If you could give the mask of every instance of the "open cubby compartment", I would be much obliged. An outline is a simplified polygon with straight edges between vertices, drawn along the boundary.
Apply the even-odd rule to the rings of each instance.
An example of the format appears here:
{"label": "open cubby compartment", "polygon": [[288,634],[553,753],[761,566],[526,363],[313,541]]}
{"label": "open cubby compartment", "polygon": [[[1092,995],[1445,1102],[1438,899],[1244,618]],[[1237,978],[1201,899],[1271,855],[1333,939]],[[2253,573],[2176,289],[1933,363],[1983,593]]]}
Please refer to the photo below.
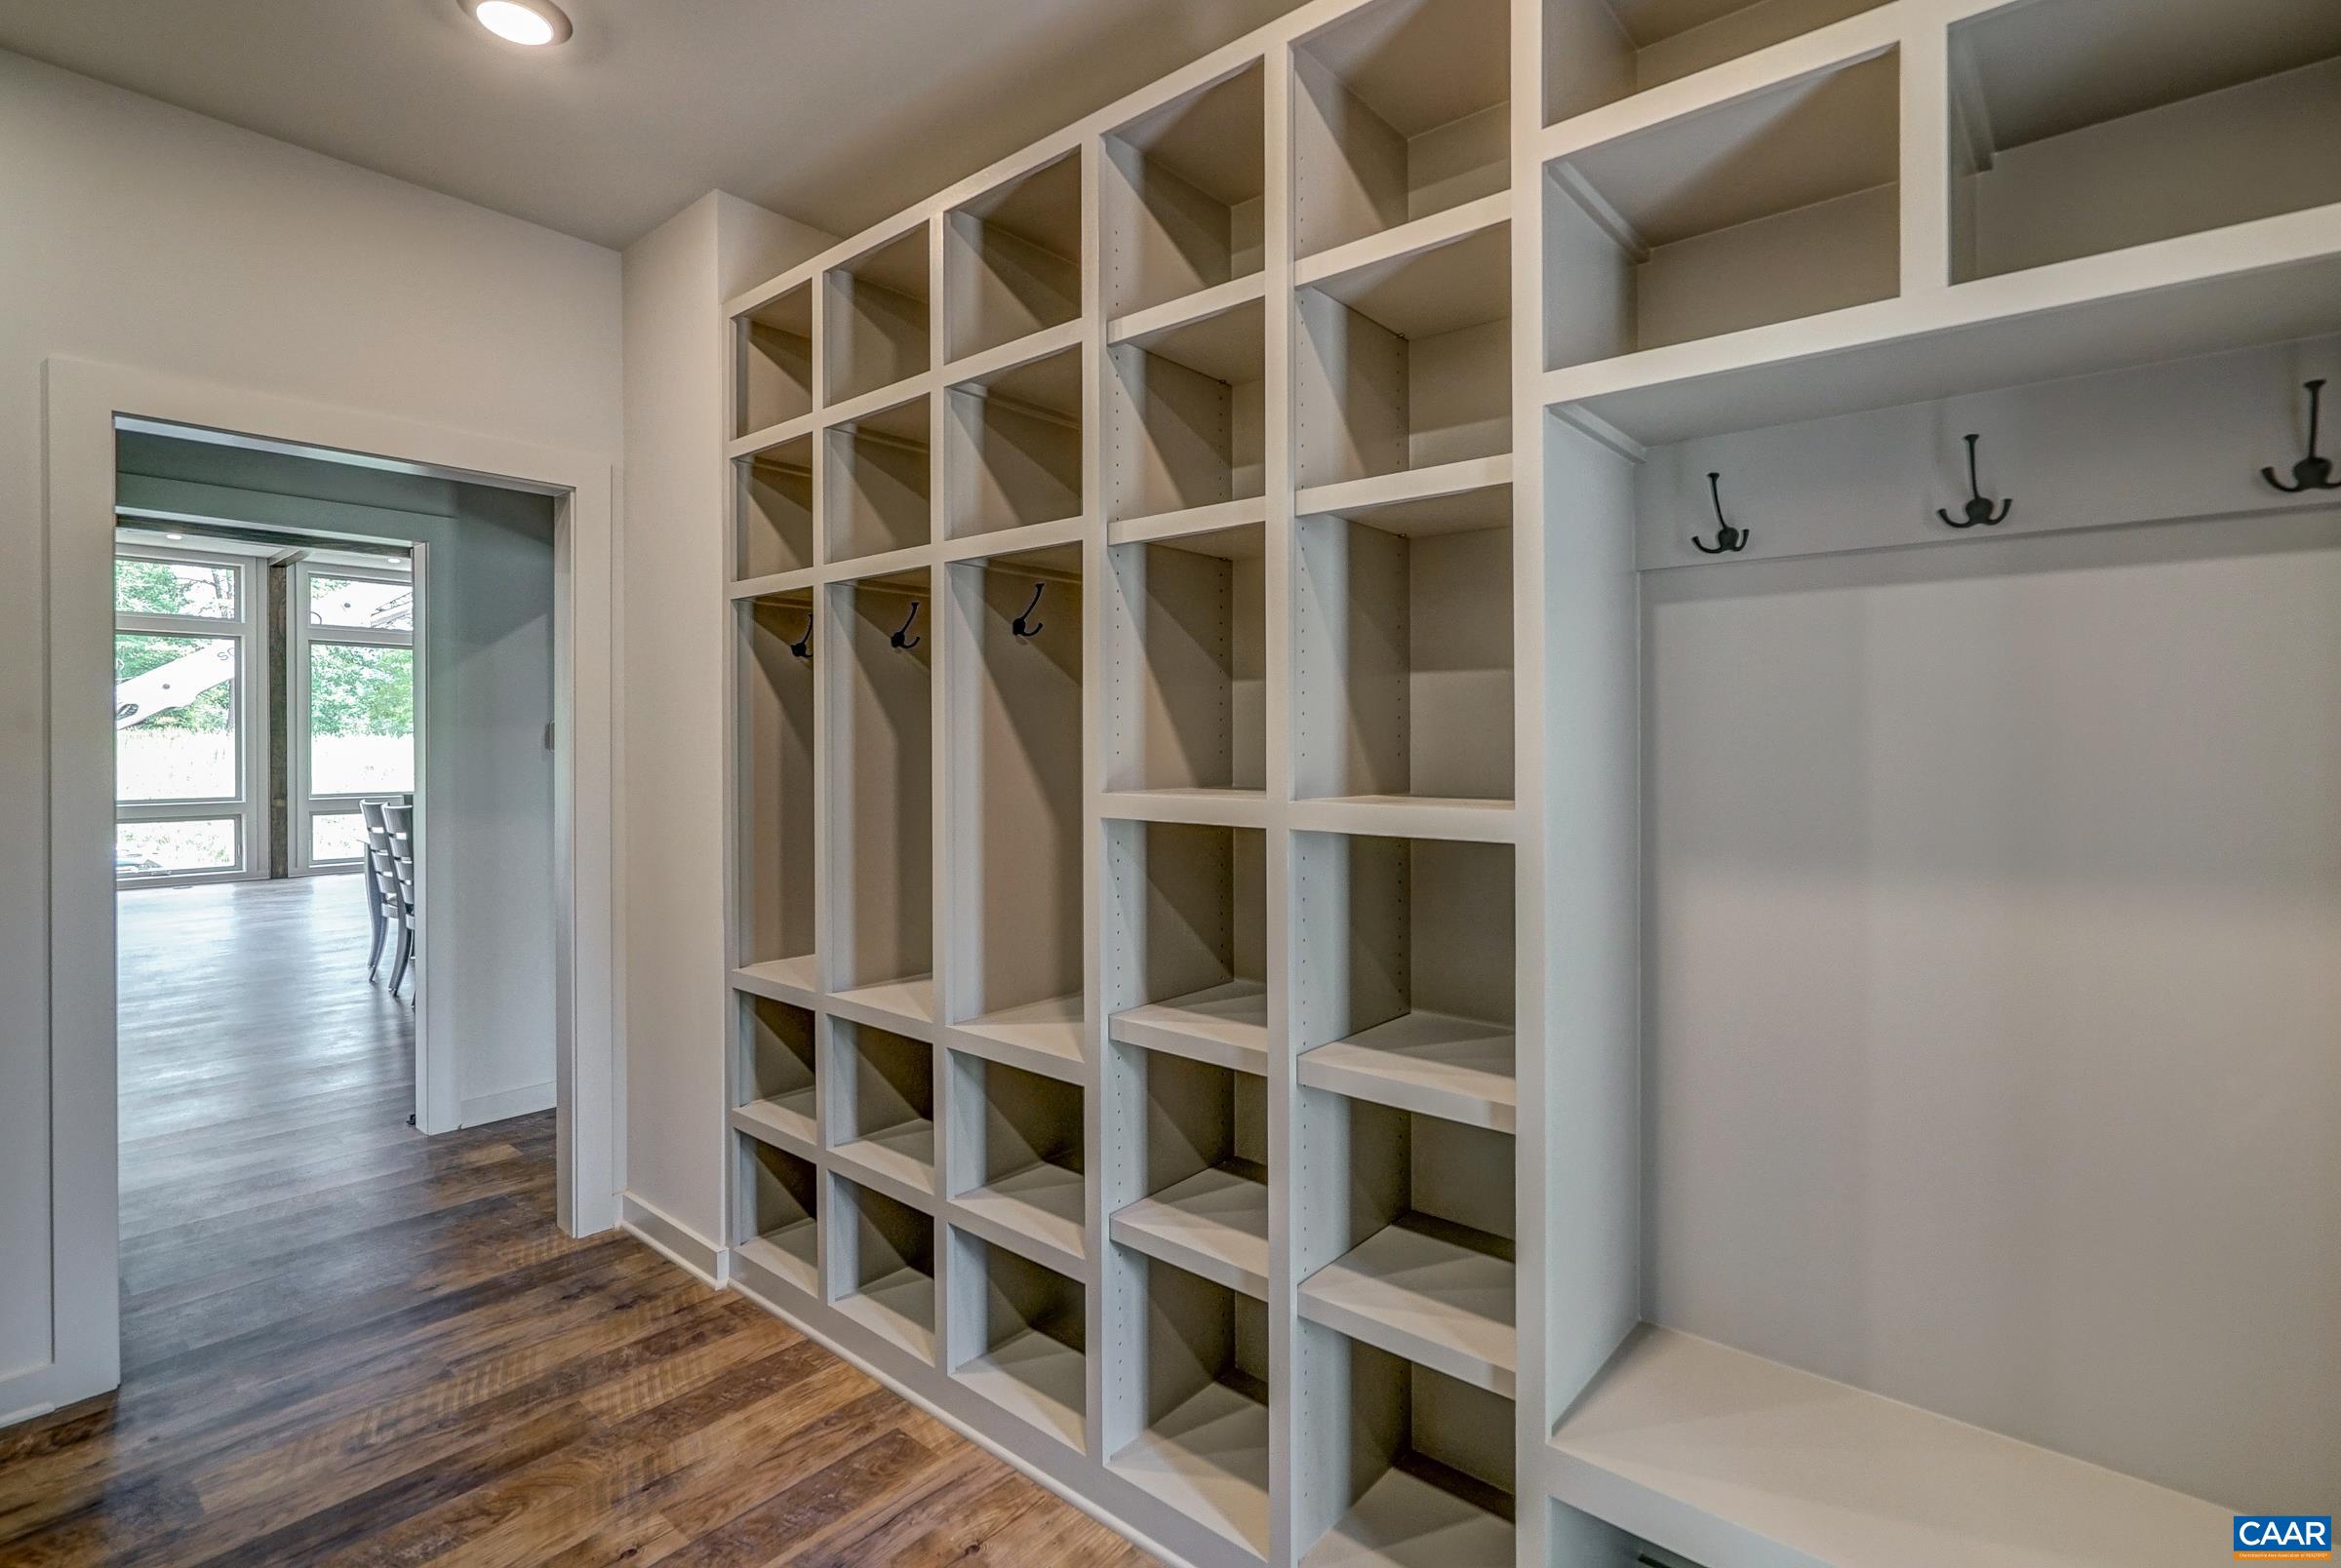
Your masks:
{"label": "open cubby compartment", "polygon": [[1083,1058],[1083,589],[1081,547],[1068,544],[951,566],[951,719],[958,736],[950,841],[960,911],[953,923],[951,1021],[1079,1066]]}
{"label": "open cubby compartment", "polygon": [[1084,513],[1083,451],[1083,372],[1079,349],[1069,348],[953,386],[947,393],[944,441],[945,528],[948,537],[958,538],[1076,518]]}
{"label": "open cubby compartment", "polygon": [[831,916],[826,965],[833,990],[853,993],[876,987],[911,988],[925,1000],[913,1014],[932,1021],[933,826],[932,651],[933,643],[929,572],[923,568],[831,587],[836,668],[829,672],[827,735],[830,795]]}
{"label": "open cubby compartment", "polygon": [[745,312],[734,321],[734,437],[741,437],[810,414],[814,407],[812,284],[801,284]]}
{"label": "open cubby compartment", "polygon": [[935,1221],[929,1215],[853,1179],[832,1175],[833,1224],[829,1237],[828,1297],[837,1309],[923,1363],[934,1364],[937,1345],[935,1289],[936,1268]]}
{"label": "open cubby compartment", "polygon": [[1510,1399],[1516,1382],[1515,1149],[1512,1135],[1303,1086],[1299,1091],[1291,1183],[1295,1197],[1294,1257],[1300,1317]]}
{"label": "open cubby compartment", "polygon": [[1829,312],[1894,296],[1900,290],[1898,54],[1889,50],[1770,86],[1719,107],[1570,152],[1549,166],[1545,183],[1547,367],[1557,369]]}
{"label": "open cubby compartment", "polygon": [[932,362],[930,318],[931,286],[928,226],[923,222],[892,240],[884,242],[826,271],[823,283],[823,357],[825,402],[841,404],[928,372]]}
{"label": "open cubby compartment", "polygon": [[1293,836],[1297,1071],[1303,1084],[1502,1133],[1516,1127],[1515,849],[1510,844],[1302,833]]}
{"label": "open cubby compartment", "polygon": [[955,1228],[951,1232],[949,1371],[956,1380],[1078,1453],[1086,1451],[1087,1367],[1087,1293],[1082,1282]]}
{"label": "open cubby compartment", "polygon": [[734,576],[740,581],[809,568],[814,565],[814,437],[807,434],[740,458],[735,463],[736,491]]}
{"label": "open cubby compartment", "polygon": [[735,1138],[739,1169],[734,1245],[766,1271],[813,1296],[818,1292],[819,1173],[813,1162],[750,1137]]}
{"label": "open cubby compartment", "polygon": [[1105,997],[1113,1037],[1127,1044],[1180,1054],[1256,1074],[1266,1072],[1268,1000],[1266,983],[1266,845],[1261,830],[1179,823],[1110,821],[1106,825]]}
{"label": "open cubby compartment", "polygon": [[1510,0],[1377,0],[1296,44],[1293,128],[1296,174],[1293,221],[1296,255],[1306,256],[1509,188],[1510,179],[1509,73]]}
{"label": "open cubby compartment", "polygon": [[1118,1044],[1110,1052],[1109,1091],[1115,1108],[1109,1144],[1113,1165],[1108,1185],[1109,1230],[1114,1241],[1256,1298],[1266,1298],[1269,1268],[1267,1098],[1266,1078],[1203,1060]]}
{"label": "open cubby compartment", "polygon": [[1294,584],[1294,793],[1301,797],[1394,796],[1508,802],[1514,795],[1513,538],[1508,486],[1430,504],[1303,518],[1297,522]]}
{"label": "open cubby compartment", "polygon": [[741,1011],[739,1040],[740,1058],[734,1102],[752,1122],[810,1147],[817,1147],[816,1019],[812,1010],[767,998],[741,994],[736,999]]}
{"label": "open cubby compartment", "polygon": [[2341,202],[2341,8],[2317,0],[2039,0],[1993,11],[1952,28],[1954,277],[1960,281],[1988,277]]}
{"label": "open cubby compartment", "polygon": [[1511,1564],[1515,1555],[1515,1413],[1513,1401],[1316,1324],[1302,1322],[1294,1331],[1295,1392],[1294,1541],[1301,1568],[1453,1568],[1463,1564]]}
{"label": "open cubby compartment", "polygon": [[1263,301],[1255,298],[1202,318],[1166,327],[1110,345],[1105,392],[1109,436],[1106,463],[1111,515],[1118,520],[1179,512],[1262,496],[1265,490],[1265,314]]}
{"label": "open cubby compartment", "polygon": [[1078,319],[1082,312],[1082,175],[1079,151],[1070,151],[1040,169],[1007,181],[951,212],[944,217],[946,358],[954,361]]}
{"label": "open cubby compartment", "polygon": [[1551,1509],[1548,1540],[1550,1568],[1707,1568],[1702,1564],[1623,1531],[1595,1516],[1555,1501],[1544,1505]]}
{"label": "open cubby compartment", "polygon": [[812,990],[818,881],[815,852],[814,645],[815,599],[810,591],[763,596],[738,605],[735,690],[735,964],[742,968],[773,967]]}
{"label": "open cubby compartment", "polygon": [[1298,291],[1298,331],[1294,333],[1295,480],[1302,489],[1407,472],[1505,453],[1511,450],[1511,343],[1509,224],[1495,223],[1435,246],[1319,279]]}
{"label": "open cubby compartment", "polygon": [[1106,786],[1111,791],[1263,790],[1267,774],[1265,529],[1255,524],[1112,549],[1107,634],[1112,662]]}
{"label": "open cubby compartment", "polygon": [[923,396],[826,429],[827,460],[820,485],[829,561],[845,561],[930,544],[933,531],[931,419],[929,399]]}
{"label": "open cubby compartment", "polygon": [[1106,240],[1105,309],[1109,317],[1124,316],[1261,271],[1264,263],[1265,123],[1265,66],[1257,62],[1147,112],[1104,137],[1102,176]]}
{"label": "open cubby compartment", "polygon": [[1086,1255],[1085,1102],[1081,1084],[1023,1071],[964,1052],[949,1052],[949,1194],[957,1205],[992,1235],[1028,1254],[1037,1248],[1051,1263],[1077,1262]]}
{"label": "open cubby compartment", "polygon": [[1545,120],[1554,124],[1879,7],[1884,0],[1543,0]]}
{"label": "open cubby compartment", "polygon": [[1112,1470],[1258,1558],[1269,1552],[1269,1332],[1265,1306],[1253,1298],[1161,1261],[1128,1253],[1124,1263],[1138,1275],[1137,1288],[1125,1294],[1125,1352],[1113,1357],[1108,1370],[1108,1450]]}
{"label": "open cubby compartment", "polygon": [[935,1191],[935,1048],[932,1044],[869,1025],[831,1018],[833,1055],[825,1080],[828,1136],[839,1158],[861,1168],[870,1180],[884,1182],[899,1196],[931,1200]]}

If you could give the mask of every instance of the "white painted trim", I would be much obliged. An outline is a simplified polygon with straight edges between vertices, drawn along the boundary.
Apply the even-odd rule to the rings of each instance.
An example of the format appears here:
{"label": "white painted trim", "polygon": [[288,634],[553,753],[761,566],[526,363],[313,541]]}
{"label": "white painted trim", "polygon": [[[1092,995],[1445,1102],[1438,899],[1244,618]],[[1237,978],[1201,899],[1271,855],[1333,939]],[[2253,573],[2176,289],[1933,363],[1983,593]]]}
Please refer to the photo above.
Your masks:
{"label": "white painted trim", "polygon": [[117,414],[292,447],[396,459],[428,472],[526,489],[556,497],[556,838],[562,845],[556,989],[560,1225],[572,1235],[595,1234],[615,1224],[612,906],[615,843],[613,552],[616,479],[613,456],[413,422],[377,412],[62,356],[45,361],[49,812],[52,1331],[50,1361],[1,1385],[0,1403],[63,1405],[112,1389],[120,1383],[114,882],[111,871],[113,791],[110,777],[111,574]]}
{"label": "white painted trim", "polygon": [[728,1251],[630,1191],[619,1194],[619,1228],[711,1286],[725,1289],[730,1276]]}
{"label": "white painted trim", "polygon": [[459,1125],[468,1128],[555,1109],[557,1102],[556,1083],[548,1080],[486,1094],[464,1097],[460,1102],[458,1112]]}

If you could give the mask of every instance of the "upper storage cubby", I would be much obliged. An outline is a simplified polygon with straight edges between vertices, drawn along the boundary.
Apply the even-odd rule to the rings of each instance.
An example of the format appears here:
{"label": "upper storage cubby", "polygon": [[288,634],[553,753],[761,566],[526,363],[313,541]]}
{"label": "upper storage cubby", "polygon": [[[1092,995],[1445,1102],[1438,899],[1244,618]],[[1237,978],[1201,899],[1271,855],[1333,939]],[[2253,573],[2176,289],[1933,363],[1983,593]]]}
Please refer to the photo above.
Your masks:
{"label": "upper storage cubby", "polygon": [[1883,0],[1544,0],[1545,123],[1558,122],[1876,8]]}
{"label": "upper storage cubby", "polygon": [[1293,127],[1297,172],[1293,216],[1296,255],[1308,256],[1506,189],[1509,181],[1509,0],[1379,0],[1296,45]]}
{"label": "upper storage cubby", "polygon": [[923,223],[829,270],[824,277],[823,351],[825,402],[841,404],[927,372],[932,363],[929,309],[931,291],[927,226]]}
{"label": "upper storage cubby", "polygon": [[1103,176],[1106,236],[1105,309],[1110,318],[1130,315],[1261,271],[1264,257],[1263,206],[1265,183],[1264,67],[1256,61],[1234,74],[1154,109],[1105,137]]}
{"label": "upper storage cubby", "polygon": [[822,477],[823,509],[826,517],[829,561],[845,561],[926,545],[932,539],[932,447],[929,399],[922,396],[829,428],[826,432],[828,466]]}
{"label": "upper storage cubby", "polygon": [[1325,276],[1303,263],[1293,365],[1297,415],[1295,480],[1303,488],[1342,483],[1504,453],[1511,446],[1510,229],[1499,219],[1423,249]]}
{"label": "upper storage cubby", "polygon": [[2341,201],[2341,8],[2321,0],[2040,0],[1992,12],[1953,28],[1954,276],[1961,281],[1994,276]]}
{"label": "upper storage cubby", "polygon": [[837,992],[883,992],[868,1000],[893,1014],[932,1023],[933,769],[932,699],[932,619],[929,575],[922,569],[830,588],[838,668],[828,673],[827,764],[832,790],[828,824],[832,899],[828,980]]}
{"label": "upper storage cubby", "polygon": [[955,361],[1077,319],[1081,313],[1082,181],[1080,157],[1076,151],[1001,185],[949,213],[944,219],[946,358]]}
{"label": "upper storage cubby", "polygon": [[1109,822],[1107,828],[1106,997],[1113,1038],[1129,1045],[1166,1051],[1254,1075],[1266,1072],[1267,1039],[1265,836],[1258,830],[1173,823]]}
{"label": "upper storage cubby", "polygon": [[734,437],[742,437],[811,413],[814,406],[813,336],[813,289],[807,282],[748,311],[734,321]]}
{"label": "upper storage cubby", "polygon": [[734,579],[743,581],[812,568],[813,562],[813,435],[807,434],[741,458],[736,463]]}
{"label": "upper storage cubby", "polygon": [[1568,152],[1550,165],[1545,188],[1547,365],[1555,369],[1817,314],[1894,296],[1900,286],[1898,57],[1889,51],[1786,81],[1708,111]]}
{"label": "upper storage cubby", "polygon": [[734,965],[743,968],[771,967],[794,984],[812,989],[816,909],[814,699],[814,601],[812,591],[765,596],[737,606],[734,757],[735,778]]}
{"label": "upper storage cubby", "polygon": [[760,997],[742,995],[739,1042],[740,1058],[734,1090],[735,1123],[758,1137],[787,1141],[809,1151],[817,1147],[816,1021],[811,1010]]}
{"label": "upper storage cubby", "polygon": [[1115,791],[1264,790],[1266,777],[1264,527],[1254,524],[1113,548],[1107,638],[1112,656],[1105,788]]}
{"label": "upper storage cubby", "polygon": [[826,1127],[834,1145],[836,1161],[853,1168],[856,1179],[886,1187],[901,1199],[927,1204],[935,1193],[935,1116],[934,1046],[883,1029],[833,1019]]}
{"label": "upper storage cubby", "polygon": [[1204,317],[1171,324],[1112,342],[1105,396],[1109,435],[1106,463],[1112,519],[1118,520],[1166,514],[1261,496],[1265,490],[1265,311],[1256,297]]}
{"label": "upper storage cubby", "polygon": [[1085,1096],[1080,1085],[952,1051],[950,1062],[949,1192],[969,1227],[982,1230],[987,1238],[1051,1267],[1078,1271],[1085,1256]]}
{"label": "upper storage cubby", "polygon": [[1084,509],[1082,431],[1083,375],[1079,349],[1068,349],[964,382],[949,389],[945,428],[945,524],[948,536],[956,538],[1081,517]]}

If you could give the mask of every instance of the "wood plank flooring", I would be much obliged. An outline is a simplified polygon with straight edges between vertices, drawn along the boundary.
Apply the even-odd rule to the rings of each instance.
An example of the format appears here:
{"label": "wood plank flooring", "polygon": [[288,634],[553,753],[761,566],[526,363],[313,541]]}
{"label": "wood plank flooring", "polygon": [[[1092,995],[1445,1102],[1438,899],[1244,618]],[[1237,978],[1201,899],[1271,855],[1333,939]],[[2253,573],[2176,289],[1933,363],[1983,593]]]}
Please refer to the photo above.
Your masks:
{"label": "wood plank flooring", "polygon": [[570,1240],[554,1227],[550,1113],[426,1141],[404,1124],[412,1104],[412,1014],[363,979],[364,911],[348,879],[139,891],[122,895],[124,1386],[118,1392],[0,1432],[0,1564],[518,1564],[1143,1565],[1152,1559],[737,1296],[711,1290],[626,1236]]}

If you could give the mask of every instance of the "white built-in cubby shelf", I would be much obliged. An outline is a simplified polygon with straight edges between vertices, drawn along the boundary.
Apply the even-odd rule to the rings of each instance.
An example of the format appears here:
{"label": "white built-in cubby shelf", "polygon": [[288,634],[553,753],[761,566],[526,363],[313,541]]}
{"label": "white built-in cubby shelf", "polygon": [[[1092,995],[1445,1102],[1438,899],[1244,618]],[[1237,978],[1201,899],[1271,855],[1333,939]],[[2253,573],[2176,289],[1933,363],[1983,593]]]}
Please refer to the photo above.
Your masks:
{"label": "white built-in cubby shelf", "polygon": [[1268,1294],[1269,1212],[1266,1082],[1256,1076],[1193,1058],[1118,1045],[1107,1080],[1127,1118],[1115,1135],[1116,1192],[1131,1197],[1111,1214],[1110,1235],[1117,1243],[1259,1300]]}
{"label": "white built-in cubby shelf", "polygon": [[1305,258],[1479,199],[1509,194],[1510,175],[1509,0],[1375,0],[1300,42],[1293,53],[1294,253]]}
{"label": "white built-in cubby shelf", "polygon": [[[2300,460],[2305,382],[2341,365],[2341,9],[2306,0],[1318,0],[729,300],[723,436],[727,876],[723,1222],[733,1281],[1176,1561],[1206,1568],[2016,1568],[2041,1540],[2083,1568],[2178,1568],[2225,1550],[2224,1497],[2242,1464],[2328,1477],[2298,1312],[2261,1311],[2197,1266],[2179,1292],[2117,1243],[2131,1217],[2113,1189],[2085,1194],[2091,1266],[2133,1271],[2134,1321],[2093,1273],[1992,1266],[2007,1236],[2045,1250],[2073,1210],[2009,1217],[1942,1119],[2037,1099],[2062,1059],[2036,1043],[2014,1083],[1988,1075],[2024,996],[1935,982],[1958,1044],[1877,1069],[1897,1026],[1829,991],[1878,959],[1885,873],[1764,831],[2008,812],[2047,787],[1960,795],[1968,754],[1879,803],[1854,797],[1912,725],[1982,705],[2019,656],[2061,692],[2058,642],[1968,635],[1890,724],[1853,725],[1923,615],[1742,642],[1833,594],[1922,582],[1947,602],[2027,550],[2022,592],[2066,593],[2102,536],[2181,555],[2199,519],[2312,571],[2323,526],[2258,477]],[[2089,1165],[2242,1214],[2291,1143],[2189,1156],[2174,1119],[2151,1150]],[[1837,885],[1878,902],[1823,961],[1776,963],[1778,886],[1825,904]],[[1898,549],[1850,591],[1827,559],[1849,547],[1964,542],[1971,575]],[[1970,431],[2006,528],[1954,532]],[[1748,554],[1710,557],[1712,471]],[[1992,1375],[2051,1354],[2062,1396]],[[1769,728],[1748,718],[1789,690],[1825,706]],[[1806,1222],[1849,1190],[1878,1228]],[[2074,693],[2089,735],[2137,710]],[[1973,1185],[1977,1230],[1928,1217]],[[1684,622],[1731,626],[1693,659]],[[2208,685],[2171,712],[2232,709]],[[1756,755],[1708,750],[1733,724]]]}
{"label": "white built-in cubby shelf", "polygon": [[948,213],[943,221],[947,359],[954,362],[1078,320],[1082,313],[1082,171],[1079,153],[1067,153],[1035,171],[1011,179]]}
{"label": "white built-in cubby shelf", "polygon": [[846,1176],[832,1175],[830,1201],[840,1220],[830,1231],[826,1295],[837,1311],[887,1341],[923,1367],[934,1364],[937,1350],[935,1221],[928,1214]]}
{"label": "white built-in cubby shelf", "polygon": [[1086,1450],[1087,1368],[1087,1293],[1081,1281],[954,1228],[952,1234],[951,1377],[1013,1417],[1079,1454]]}
{"label": "white built-in cubby shelf", "polygon": [[960,1223],[994,1243],[1057,1271],[1078,1274],[1084,1271],[1086,1203],[1084,1093],[1081,1085],[956,1052],[949,1053],[950,1199]]}
{"label": "white built-in cubby shelf", "polygon": [[832,1046],[826,1073],[826,1118],[833,1163],[865,1185],[881,1188],[899,1201],[923,1207],[932,1206],[936,1191],[935,1147],[936,1082],[933,1045],[875,1026],[832,1019]]}
{"label": "white built-in cubby shelf", "polygon": [[801,418],[813,412],[815,400],[813,346],[813,286],[805,282],[734,319],[735,376],[733,437],[743,437]]}
{"label": "white built-in cubby shelf", "polygon": [[1131,1352],[1114,1363],[1109,1374],[1119,1384],[1117,1403],[1132,1431],[1109,1439],[1111,1470],[1254,1558],[1266,1558],[1270,1544],[1270,1408],[1268,1326],[1263,1305],[1250,1296],[1156,1259],[1135,1260],[1144,1280]]}
{"label": "white built-in cubby shelf", "polygon": [[1508,1564],[1514,1560],[1516,1494],[1512,1401],[1320,1326],[1304,1322],[1295,1335],[1295,1354],[1311,1363],[1298,1384],[1307,1392],[1296,1419],[1303,1429],[1296,1461],[1296,1555],[1302,1568],[1459,1568],[1465,1564]]}
{"label": "white built-in cubby shelf", "polygon": [[932,297],[928,228],[923,222],[834,266],[825,273],[822,293],[823,404],[840,406],[928,372],[933,363],[929,305]]}

